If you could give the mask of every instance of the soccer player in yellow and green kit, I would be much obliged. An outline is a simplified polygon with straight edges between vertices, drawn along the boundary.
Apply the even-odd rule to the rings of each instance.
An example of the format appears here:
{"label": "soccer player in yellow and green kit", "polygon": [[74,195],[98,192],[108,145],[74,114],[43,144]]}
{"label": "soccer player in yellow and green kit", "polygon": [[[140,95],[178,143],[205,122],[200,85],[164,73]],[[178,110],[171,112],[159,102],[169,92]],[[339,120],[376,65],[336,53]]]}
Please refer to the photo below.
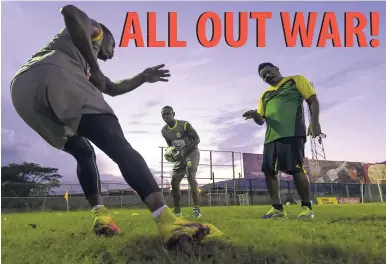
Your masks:
{"label": "soccer player in yellow and green kit", "polygon": [[169,147],[173,146],[179,150],[179,155],[178,160],[175,164],[172,171],[172,192],[175,206],[174,213],[177,216],[182,216],[181,209],[181,202],[180,183],[186,174],[191,189],[194,206],[193,209],[192,216],[196,218],[202,217],[199,205],[199,190],[196,178],[196,174],[200,159],[200,152],[198,149],[198,145],[200,141],[199,135],[189,122],[175,119],[175,112],[171,106],[164,106],[161,111],[162,117],[166,124],[162,129],[161,132]]}
{"label": "soccer player in yellow and green kit", "polygon": [[294,182],[302,202],[301,209],[298,219],[310,219],[314,218],[310,196],[309,179],[303,166],[304,158],[304,147],[307,135],[304,116],[303,103],[305,99],[311,111],[311,123],[307,133],[313,137],[317,137],[321,135],[321,130],[319,122],[319,105],[316,93],[308,80],[303,76],[299,75],[283,77],[278,68],[271,63],[263,63],[258,66],[259,75],[266,83],[270,85],[262,94],[260,98],[257,111],[251,110],[244,113],[243,117],[247,119],[252,119],[259,125],[267,124],[264,146],[262,170],[264,172],[268,191],[272,202],[272,208],[262,217],[263,219],[278,218],[286,218],[287,216],[280,199],[279,188],[280,180],[278,176],[278,171],[284,172],[293,176]]}

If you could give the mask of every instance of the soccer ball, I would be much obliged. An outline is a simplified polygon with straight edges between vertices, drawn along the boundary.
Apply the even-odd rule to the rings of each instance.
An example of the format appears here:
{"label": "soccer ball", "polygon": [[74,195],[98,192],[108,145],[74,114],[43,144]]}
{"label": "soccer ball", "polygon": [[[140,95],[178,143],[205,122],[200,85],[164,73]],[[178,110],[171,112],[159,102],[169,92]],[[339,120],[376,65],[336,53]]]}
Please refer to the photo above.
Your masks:
{"label": "soccer ball", "polygon": [[176,162],[177,160],[176,161],[176,157],[178,154],[178,150],[174,147],[168,147],[164,155],[165,159],[169,162]]}

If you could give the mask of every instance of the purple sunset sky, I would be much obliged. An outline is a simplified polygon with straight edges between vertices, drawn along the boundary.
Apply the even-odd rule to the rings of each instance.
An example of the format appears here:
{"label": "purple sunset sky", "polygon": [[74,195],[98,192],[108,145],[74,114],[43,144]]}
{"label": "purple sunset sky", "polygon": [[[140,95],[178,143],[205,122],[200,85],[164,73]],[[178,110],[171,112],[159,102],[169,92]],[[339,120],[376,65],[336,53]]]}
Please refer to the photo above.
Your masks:
{"label": "purple sunset sky", "polygon": [[[165,40],[167,36],[167,12],[176,10],[179,14],[179,37],[188,41],[188,48],[133,48],[116,48],[116,58],[102,65],[103,72],[113,80],[127,78],[150,66],[165,63],[172,72],[170,83],[147,84],[132,93],[113,98],[106,96],[107,100],[116,112],[130,143],[141,153],[154,171],[160,171],[160,151],[158,147],[165,144],[160,132],[163,122],[159,111],[166,104],[174,107],[177,118],[190,121],[201,136],[200,148],[207,149],[262,153],[264,129],[244,120],[240,115],[246,110],[256,108],[258,99],[262,91],[267,87],[257,75],[257,64],[268,60],[279,66],[284,75],[302,74],[314,82],[321,104],[321,123],[323,132],[328,135],[325,144],[327,160],[378,162],[386,160],[386,124],[385,120],[386,76],[385,28],[381,26],[379,39],[381,43],[380,48],[330,48],[307,48],[286,48],[281,27],[279,11],[290,11],[292,15],[297,11],[333,11],[337,13],[338,22],[342,30],[344,11],[360,11],[368,14],[372,11],[381,11],[381,24],[385,25],[382,12],[386,6],[384,2],[341,3],[327,2],[306,3],[268,2],[151,2],[73,2],[90,16],[109,27],[119,43],[127,11],[139,11],[144,31],[146,23],[146,11],[156,11],[159,18],[158,36]],[[42,48],[64,25],[59,9],[69,2],[2,2],[2,78],[1,82],[2,138],[2,165],[13,162],[30,161],[59,168],[61,173],[66,176],[64,181],[75,181],[75,161],[68,155],[52,148],[24,123],[15,112],[10,99],[9,86],[11,79],[20,66],[28,60],[32,54]],[[255,22],[250,20],[250,38],[247,45],[238,49],[229,48],[223,40],[220,46],[209,49],[201,48],[196,39],[195,28],[197,19],[204,11],[214,11],[220,14],[226,11],[273,11],[273,18],[267,22],[267,48],[255,48]],[[98,164],[102,174],[120,176],[119,168],[97,149]],[[224,155],[214,154],[214,159],[224,163]],[[208,153],[202,153],[202,162],[207,163]],[[201,173],[207,177],[207,168],[201,168]],[[228,169],[223,168],[223,174],[231,175]],[[307,156],[310,152],[310,146],[307,142]],[[230,153],[226,159],[230,162]]]}

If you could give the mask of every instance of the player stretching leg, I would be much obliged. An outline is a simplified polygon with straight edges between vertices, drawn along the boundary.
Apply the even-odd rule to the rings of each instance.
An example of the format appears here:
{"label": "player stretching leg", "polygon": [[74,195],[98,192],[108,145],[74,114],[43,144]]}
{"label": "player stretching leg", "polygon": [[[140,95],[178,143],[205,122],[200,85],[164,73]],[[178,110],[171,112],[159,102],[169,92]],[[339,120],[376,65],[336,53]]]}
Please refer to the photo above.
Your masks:
{"label": "player stretching leg", "polygon": [[321,136],[321,130],[319,122],[319,105],[316,93],[310,83],[305,77],[298,75],[294,76],[282,77],[277,67],[270,63],[264,63],[259,65],[259,76],[271,86],[261,95],[257,111],[252,109],[243,114],[243,117],[247,119],[253,119],[257,124],[262,125],[266,122],[267,126],[264,145],[262,170],[265,175],[266,183],[272,203],[272,208],[262,217],[263,219],[281,217],[288,217],[281,202],[279,191],[280,180],[278,176],[278,171],[282,171],[293,176],[294,182],[302,202],[301,209],[298,219],[312,219],[314,216],[310,199],[310,190],[309,179],[303,166],[304,156],[304,147],[307,135],[305,126],[303,106],[304,99],[308,103],[311,113],[311,125],[308,133],[314,137]]}
{"label": "player stretching leg", "polygon": [[196,173],[200,158],[200,153],[198,149],[198,146],[200,139],[197,133],[189,122],[175,119],[175,114],[172,107],[168,106],[164,106],[161,111],[162,117],[166,124],[161,131],[162,135],[165,139],[169,147],[175,147],[178,151],[179,155],[176,160],[179,160],[174,166],[172,174],[172,191],[175,208],[174,209],[175,215],[180,216],[182,215],[181,210],[181,201],[180,185],[181,181],[187,173],[187,178],[191,189],[194,207],[193,208],[192,216],[199,218],[201,216],[199,204],[199,191],[196,179]]}
{"label": "player stretching leg", "polygon": [[170,75],[168,70],[163,70],[163,65],[147,69],[132,78],[114,83],[104,76],[97,63],[97,58],[105,61],[113,57],[115,42],[111,32],[104,26],[91,19],[75,6],[69,5],[61,9],[66,27],[49,43],[41,51],[37,53],[18,71],[11,84],[11,93],[13,104],[20,117],[46,141],[54,147],[72,155],[77,160],[77,174],[83,190],[92,208],[94,232],[99,235],[114,235],[120,233],[119,229],[103,205],[99,175],[94,151],[89,141],[93,143],[113,160],[118,165],[123,176],[127,182],[138,194],[150,210],[156,221],[160,234],[167,245],[178,241],[181,237],[199,240],[208,235],[214,235],[215,227],[193,223],[189,221],[178,219],[166,205],[158,186],[144,159],[126,140],[119,122],[112,109],[104,99],[102,93],[115,96],[127,93],[147,82],[167,81]]}

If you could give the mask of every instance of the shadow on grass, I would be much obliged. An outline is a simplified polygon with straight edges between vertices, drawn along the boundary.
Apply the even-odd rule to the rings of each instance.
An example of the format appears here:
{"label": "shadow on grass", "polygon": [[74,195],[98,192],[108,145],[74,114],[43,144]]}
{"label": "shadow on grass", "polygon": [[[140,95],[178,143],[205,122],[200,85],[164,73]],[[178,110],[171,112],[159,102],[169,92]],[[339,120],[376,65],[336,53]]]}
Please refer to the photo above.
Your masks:
{"label": "shadow on grass", "polygon": [[299,245],[289,244],[263,251],[256,250],[253,246],[247,247],[238,246],[219,240],[208,240],[203,242],[199,245],[186,244],[182,247],[170,250],[167,250],[160,245],[160,241],[156,239],[141,238],[136,241],[124,245],[114,253],[105,252],[97,257],[100,264],[126,263],[131,264],[169,263],[178,264],[194,264],[198,263],[211,264],[298,264],[306,263],[321,264],[341,264],[345,263],[356,264],[386,264],[384,256],[365,255],[357,252],[348,252],[333,246],[319,245],[315,244],[305,245]]}

